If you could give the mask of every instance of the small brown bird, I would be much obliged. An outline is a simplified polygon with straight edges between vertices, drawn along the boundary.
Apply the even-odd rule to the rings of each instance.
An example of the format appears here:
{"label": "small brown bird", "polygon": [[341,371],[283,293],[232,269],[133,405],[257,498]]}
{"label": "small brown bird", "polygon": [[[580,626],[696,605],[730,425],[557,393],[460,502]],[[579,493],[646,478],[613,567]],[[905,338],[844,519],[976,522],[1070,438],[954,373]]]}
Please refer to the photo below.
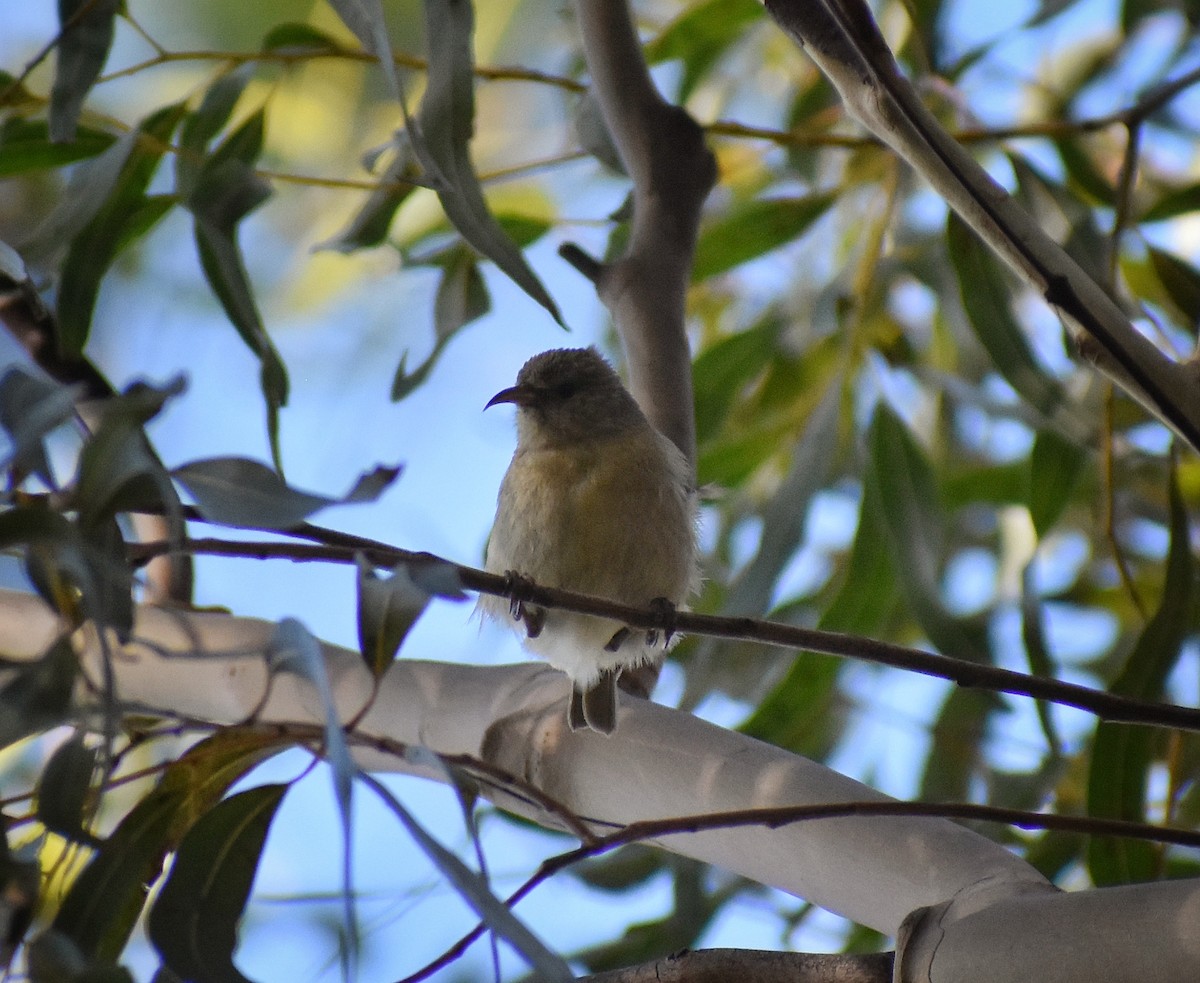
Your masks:
{"label": "small brown bird", "polygon": [[[683,604],[696,583],[695,498],[690,468],[680,450],[649,423],[614,371],[594,348],[550,350],[527,361],[513,386],[494,395],[486,407],[511,402],[517,406],[517,449],[500,487],[497,513],[485,556],[488,571],[523,576],[541,585],[573,590],[632,605]],[[525,624],[525,647],[568,675],[573,685],[568,714],[569,726],[610,734],[616,727],[616,680],[621,671],[662,657],[653,633],[636,632],[616,621],[564,611],[513,605],[503,598],[483,595],[481,609],[499,619],[510,613]]]}

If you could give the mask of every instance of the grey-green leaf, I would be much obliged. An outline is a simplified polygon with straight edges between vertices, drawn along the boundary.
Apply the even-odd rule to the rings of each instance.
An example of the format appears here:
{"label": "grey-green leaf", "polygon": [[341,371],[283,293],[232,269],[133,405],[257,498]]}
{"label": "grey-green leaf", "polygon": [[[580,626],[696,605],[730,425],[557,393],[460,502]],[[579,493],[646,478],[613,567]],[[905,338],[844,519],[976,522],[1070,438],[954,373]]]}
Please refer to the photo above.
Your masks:
{"label": "grey-green leaf", "polygon": [[544,983],[569,983],[576,978],[564,960],[541,942],[492,891],[484,878],[464,864],[459,858],[430,835],[389,791],[371,775],[363,773],[358,777],[373,790],[396,816],[420,848],[491,930],[511,944],[528,962],[535,978]]}
{"label": "grey-green leaf", "polygon": [[58,143],[69,143],[74,139],[79,115],[84,101],[104,65],[113,41],[115,18],[121,5],[120,0],[58,0],[61,33],[58,41],[54,83],[51,92],[49,118],[51,141]]}
{"label": "grey-green leaf", "polygon": [[399,472],[399,468],[377,468],[359,478],[349,493],[341,499],[293,489],[275,471],[258,461],[239,457],[200,459],[175,469],[172,474],[196,500],[200,510],[209,521],[250,528],[283,529],[293,528],[318,510],[334,504],[358,504],[373,501],[389,486]]}
{"label": "grey-green leaf", "polygon": [[13,366],[0,379],[0,424],[9,436],[12,446],[8,453],[9,459],[18,472],[35,474],[47,485],[53,487],[54,483],[44,445],[44,437],[71,418],[76,400],[82,395],[81,387],[66,387],[21,366]]}
{"label": "grey-green leaf", "polygon": [[428,85],[416,120],[425,145],[440,174],[438,197],[450,221],[466,241],[494,263],[561,324],[561,317],[554,301],[524,259],[521,252],[489,210],[468,152],[474,124],[474,84],[472,46],[473,12],[468,0],[425,0],[429,68]]}
{"label": "grey-green leaf", "polygon": [[378,575],[364,557],[356,557],[357,572],[358,616],[359,647],[368,667],[376,678],[381,677],[390,665],[408,633],[429,604],[430,592],[413,582],[404,565],[398,566],[390,577],[385,578]]}

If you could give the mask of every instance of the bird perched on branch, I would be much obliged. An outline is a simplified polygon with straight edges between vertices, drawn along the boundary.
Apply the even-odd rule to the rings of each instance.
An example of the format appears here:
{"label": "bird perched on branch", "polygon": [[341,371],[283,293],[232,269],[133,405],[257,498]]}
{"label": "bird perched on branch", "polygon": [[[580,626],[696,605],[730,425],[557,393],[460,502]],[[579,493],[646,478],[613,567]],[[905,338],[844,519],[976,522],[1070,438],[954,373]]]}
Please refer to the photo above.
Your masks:
{"label": "bird perched on branch", "polygon": [[[517,448],[499,491],[497,515],[485,554],[488,571],[532,579],[539,585],[583,592],[630,605],[672,607],[686,601],[696,582],[695,499],[690,467],[679,449],[649,423],[614,371],[594,348],[552,350],[533,357],[521,368],[515,385],[494,395],[486,407],[508,402],[517,405]],[[636,631],[614,620],[535,606],[484,595],[480,603],[484,611],[497,619],[509,614],[524,624],[525,647],[568,675],[573,683],[567,719],[573,731],[585,727],[607,735],[616,727],[616,682],[620,672],[660,658],[670,634]]]}

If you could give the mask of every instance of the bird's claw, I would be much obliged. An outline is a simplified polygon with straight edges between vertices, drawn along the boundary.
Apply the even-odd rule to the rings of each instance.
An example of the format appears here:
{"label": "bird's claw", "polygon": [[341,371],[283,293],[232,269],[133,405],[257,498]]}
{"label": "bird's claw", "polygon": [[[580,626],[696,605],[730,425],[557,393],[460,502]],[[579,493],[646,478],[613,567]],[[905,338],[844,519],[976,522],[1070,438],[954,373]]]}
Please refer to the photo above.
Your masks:
{"label": "bird's claw", "polygon": [[513,570],[505,571],[505,592],[508,598],[510,614],[514,621],[523,621],[528,638],[537,638],[545,627],[546,611],[528,604],[526,598],[534,586],[534,581]]}
{"label": "bird's claw", "polygon": [[664,648],[669,644],[676,631],[676,623],[677,609],[675,604],[666,597],[656,597],[648,603],[658,622],[657,626],[646,631],[646,641],[648,646],[653,647],[658,646],[660,631],[662,635],[662,644]]}

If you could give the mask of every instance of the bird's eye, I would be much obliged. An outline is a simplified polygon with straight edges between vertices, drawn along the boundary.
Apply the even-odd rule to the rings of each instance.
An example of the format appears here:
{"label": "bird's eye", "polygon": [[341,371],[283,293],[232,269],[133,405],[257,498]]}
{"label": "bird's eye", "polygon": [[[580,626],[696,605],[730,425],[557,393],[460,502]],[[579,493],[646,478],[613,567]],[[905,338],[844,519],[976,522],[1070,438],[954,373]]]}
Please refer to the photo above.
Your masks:
{"label": "bird's eye", "polygon": [[560,401],[564,401],[574,395],[578,390],[578,384],[574,381],[567,380],[559,383],[550,388],[549,393],[552,397]]}

